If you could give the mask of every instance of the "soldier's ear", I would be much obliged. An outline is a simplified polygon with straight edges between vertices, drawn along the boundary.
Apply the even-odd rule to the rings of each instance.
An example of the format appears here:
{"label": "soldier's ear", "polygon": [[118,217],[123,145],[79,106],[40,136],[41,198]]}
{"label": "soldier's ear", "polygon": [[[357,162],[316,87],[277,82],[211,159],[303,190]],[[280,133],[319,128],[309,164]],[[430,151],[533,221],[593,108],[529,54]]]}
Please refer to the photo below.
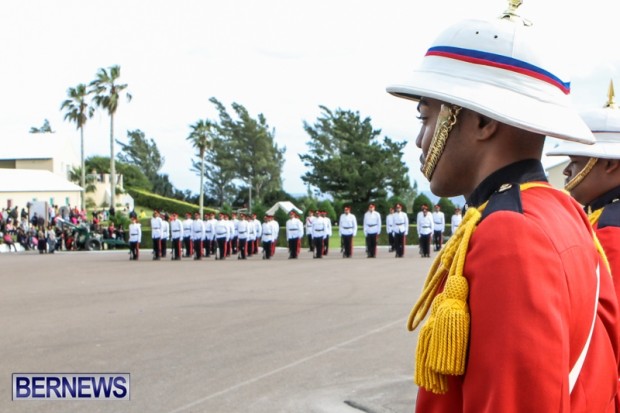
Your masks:
{"label": "soldier's ear", "polygon": [[616,159],[606,159],[605,162],[605,172],[609,174],[612,173],[617,173],[617,171],[620,171],[620,160]]}
{"label": "soldier's ear", "polygon": [[478,119],[478,140],[485,140],[489,139],[494,136],[497,130],[498,126],[498,122],[495,120],[483,115],[474,112]]}

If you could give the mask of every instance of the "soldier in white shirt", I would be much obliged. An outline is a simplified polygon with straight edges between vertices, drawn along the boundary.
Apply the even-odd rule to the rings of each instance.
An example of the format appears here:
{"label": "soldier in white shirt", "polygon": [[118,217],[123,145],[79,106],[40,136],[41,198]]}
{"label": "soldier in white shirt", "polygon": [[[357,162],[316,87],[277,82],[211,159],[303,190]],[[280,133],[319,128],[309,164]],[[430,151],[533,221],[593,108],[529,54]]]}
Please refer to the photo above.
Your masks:
{"label": "soldier in white shirt", "polygon": [[262,233],[262,225],[260,221],[257,219],[256,213],[252,214],[255,232],[255,238],[253,246],[253,254],[258,254],[259,250],[259,245],[261,241]]}
{"label": "soldier in white shirt", "polygon": [[186,217],[183,223],[183,241],[185,254],[185,257],[191,257],[193,254],[193,247],[191,238],[192,224],[191,213],[187,211],[185,215]]}
{"label": "soldier in white shirt", "polygon": [[301,240],[304,235],[304,225],[298,217],[295,211],[290,211],[289,215],[290,217],[286,224],[286,235],[288,244],[289,254],[289,259],[297,259],[300,251],[301,245]]}
{"label": "soldier in white shirt", "polygon": [[273,217],[270,215],[264,215],[264,221],[262,225],[262,237],[263,259],[270,259],[272,255],[273,251],[273,243],[275,238],[274,231],[274,225],[273,227],[272,222]]}
{"label": "soldier in white shirt", "polygon": [[377,240],[379,235],[381,231],[381,217],[379,213],[375,209],[375,205],[371,203],[367,211],[364,216],[363,225],[364,234],[366,239],[366,250],[368,258],[375,258],[377,250]]}
{"label": "soldier in white shirt", "polygon": [[231,243],[231,253],[235,255],[238,254],[238,226],[239,220],[236,212],[232,212],[231,216],[231,220],[233,228],[233,233]]}
{"label": "soldier in white shirt", "polygon": [[204,255],[207,259],[213,254],[215,254],[215,225],[217,221],[215,219],[215,215],[212,213],[205,213],[203,225],[204,225],[204,239],[203,241]]}
{"label": "soldier in white shirt", "polygon": [[308,210],[308,214],[306,218],[305,223],[307,237],[309,248],[309,252],[314,252],[314,245],[312,237],[312,227],[313,223],[316,218],[315,214],[312,210]]}
{"label": "soldier in white shirt", "polygon": [[239,241],[238,249],[239,253],[238,255],[238,259],[246,260],[247,250],[247,244],[249,233],[249,229],[250,225],[248,223],[246,215],[242,212],[238,225],[238,243]]}
{"label": "soldier in white shirt", "polygon": [[325,234],[323,243],[324,247],[323,255],[328,255],[329,249],[329,242],[330,238],[332,235],[332,223],[327,211],[321,211],[321,215],[324,220],[325,224]]}
{"label": "soldier in white shirt", "polygon": [[162,226],[161,249],[161,257],[165,258],[167,254],[167,245],[168,241],[170,238],[170,232],[169,215],[166,213],[164,213],[162,221]]}
{"label": "soldier in white shirt", "polygon": [[433,232],[434,225],[433,224],[432,214],[428,212],[428,205],[422,205],[422,210],[418,213],[417,218],[417,230],[419,238],[420,246],[420,253],[422,257],[430,257],[430,247],[431,235]]}
{"label": "soldier in white shirt", "polygon": [[462,221],[462,216],[461,209],[458,207],[456,207],[454,213],[451,218],[451,234],[453,235],[455,234],[458,227]]}
{"label": "soldier in white shirt", "polygon": [[343,258],[351,258],[353,251],[353,239],[357,233],[357,223],[355,215],[351,214],[351,210],[349,206],[344,206],[344,213],[340,215],[339,224],[339,232],[341,237],[341,241]]}
{"label": "soldier in white shirt", "polygon": [[230,257],[232,253],[232,246],[233,242],[232,241],[235,235],[235,228],[234,224],[230,218],[228,214],[224,214],[224,218],[229,228],[229,237],[227,241],[226,248],[226,257]]}
{"label": "soldier in white shirt", "polygon": [[153,248],[153,260],[160,260],[161,254],[162,225],[163,226],[159,211],[154,209],[153,216],[151,219],[151,225]]}
{"label": "soldier in white shirt", "polygon": [[438,252],[441,248],[443,243],[443,233],[445,229],[445,216],[441,209],[440,205],[437,204],[433,213],[432,212],[434,229],[433,232],[433,236],[434,250]]}
{"label": "soldier in white shirt", "polygon": [[226,251],[227,243],[230,237],[230,229],[228,224],[225,219],[224,214],[220,213],[219,218],[216,222],[214,228],[215,233],[215,237],[217,244],[219,252],[220,253],[216,255],[216,259],[224,260],[226,256]]}
{"label": "soldier in white shirt", "polygon": [[246,252],[248,257],[254,256],[254,249],[257,237],[256,236],[256,227],[252,215],[247,215],[248,231],[248,235],[246,245]]}
{"label": "soldier in white shirt", "polygon": [[200,216],[200,212],[196,212],[192,224],[191,234],[193,245],[194,255],[194,260],[201,260],[203,251],[203,242],[205,235],[205,229],[203,221]]}
{"label": "soldier in white shirt", "polygon": [[182,249],[180,244],[184,234],[183,229],[183,224],[178,220],[178,216],[176,213],[172,213],[170,223],[171,243],[172,255],[171,260],[181,260],[181,253]]}
{"label": "soldier in white shirt", "polygon": [[399,202],[395,206],[395,211],[393,215],[393,227],[392,227],[394,235],[394,247],[396,255],[395,254],[396,258],[402,258],[404,254],[406,242],[406,237],[408,234],[409,222],[408,217],[406,213],[402,211],[402,206]]}
{"label": "soldier in white shirt", "polygon": [[386,217],[386,231],[388,235],[389,248],[389,252],[393,252],[394,250],[394,233],[393,229],[394,213],[394,208],[391,207],[389,210],[389,214]]}
{"label": "soldier in white shirt", "polygon": [[322,211],[317,211],[317,218],[313,221],[312,230],[312,237],[314,245],[314,258],[322,258],[324,250],[324,242],[326,230],[327,225],[323,216]]}
{"label": "soldier in white shirt", "polygon": [[131,219],[131,223],[128,230],[129,232],[129,240],[130,256],[130,260],[138,260],[139,256],[139,247],[141,240],[142,233],[140,224],[137,220],[137,218],[134,214]]}

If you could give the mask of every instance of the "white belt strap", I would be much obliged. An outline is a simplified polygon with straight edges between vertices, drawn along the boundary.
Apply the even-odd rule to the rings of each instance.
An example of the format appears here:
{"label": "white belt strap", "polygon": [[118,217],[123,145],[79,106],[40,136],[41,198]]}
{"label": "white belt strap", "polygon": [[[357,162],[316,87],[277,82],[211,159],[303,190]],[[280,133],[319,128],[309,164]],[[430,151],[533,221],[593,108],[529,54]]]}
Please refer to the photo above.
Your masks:
{"label": "white belt strap", "polygon": [[571,395],[573,390],[582,368],[586,357],[593,333],[594,328],[596,321],[597,315],[598,303],[600,291],[600,265],[597,265],[596,275],[597,277],[597,284],[595,302],[593,319],[588,338],[575,364],[571,370],[569,374],[569,392]]}

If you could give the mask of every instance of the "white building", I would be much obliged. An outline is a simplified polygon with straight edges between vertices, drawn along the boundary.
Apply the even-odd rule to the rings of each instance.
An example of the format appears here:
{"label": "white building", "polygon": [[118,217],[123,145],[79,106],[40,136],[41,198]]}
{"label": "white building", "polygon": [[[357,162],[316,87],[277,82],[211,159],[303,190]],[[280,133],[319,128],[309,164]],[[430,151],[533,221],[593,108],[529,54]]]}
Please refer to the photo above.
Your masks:
{"label": "white building", "polygon": [[[35,134],[27,133],[10,143],[5,144],[0,154],[0,208],[12,207],[16,205],[24,208],[28,202],[43,201],[53,205],[73,207],[80,206],[80,187],[70,182],[70,170],[80,166],[80,158],[71,140],[60,135],[47,133]],[[86,193],[86,202],[90,198],[96,206],[109,205],[110,201],[110,179],[108,174],[95,174],[95,191],[91,193]],[[129,205],[132,210],[134,206],[133,198],[127,194],[119,194],[116,198],[117,206]],[[117,186],[123,191],[123,175],[117,175]],[[35,173],[46,171],[50,174]]]}
{"label": "white building", "polygon": [[46,202],[50,205],[54,205],[71,207],[80,206],[80,201],[81,187],[72,183],[65,179],[47,170],[19,169],[12,169],[0,168],[0,207],[5,208],[11,208],[17,206],[21,209],[26,207],[29,202]]}

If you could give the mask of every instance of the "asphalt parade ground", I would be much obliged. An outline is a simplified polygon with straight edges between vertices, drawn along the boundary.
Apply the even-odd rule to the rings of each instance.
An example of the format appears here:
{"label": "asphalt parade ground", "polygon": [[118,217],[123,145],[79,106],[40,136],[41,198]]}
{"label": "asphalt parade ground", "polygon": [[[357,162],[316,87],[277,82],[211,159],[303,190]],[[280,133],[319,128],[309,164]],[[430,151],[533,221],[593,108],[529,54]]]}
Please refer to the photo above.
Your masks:
{"label": "asphalt parade ground", "polygon": [[[406,331],[406,320],[432,261],[422,257],[410,246],[404,258],[398,259],[381,247],[375,260],[366,258],[363,249],[357,248],[352,259],[342,259],[337,250],[322,259],[313,259],[309,251],[302,251],[299,260],[289,260],[285,249],[279,249],[271,261],[255,256],[244,261],[235,259],[194,261],[190,259],[152,261],[148,251],[142,251],[141,261],[129,261],[127,251],[67,252],[44,256],[34,252],[0,254],[3,270],[0,274],[0,412],[102,412],[178,413],[185,412],[229,413],[246,412],[405,413],[413,410],[416,390],[412,380],[416,334]],[[12,375],[16,373],[130,373],[130,400],[12,400]]]}

